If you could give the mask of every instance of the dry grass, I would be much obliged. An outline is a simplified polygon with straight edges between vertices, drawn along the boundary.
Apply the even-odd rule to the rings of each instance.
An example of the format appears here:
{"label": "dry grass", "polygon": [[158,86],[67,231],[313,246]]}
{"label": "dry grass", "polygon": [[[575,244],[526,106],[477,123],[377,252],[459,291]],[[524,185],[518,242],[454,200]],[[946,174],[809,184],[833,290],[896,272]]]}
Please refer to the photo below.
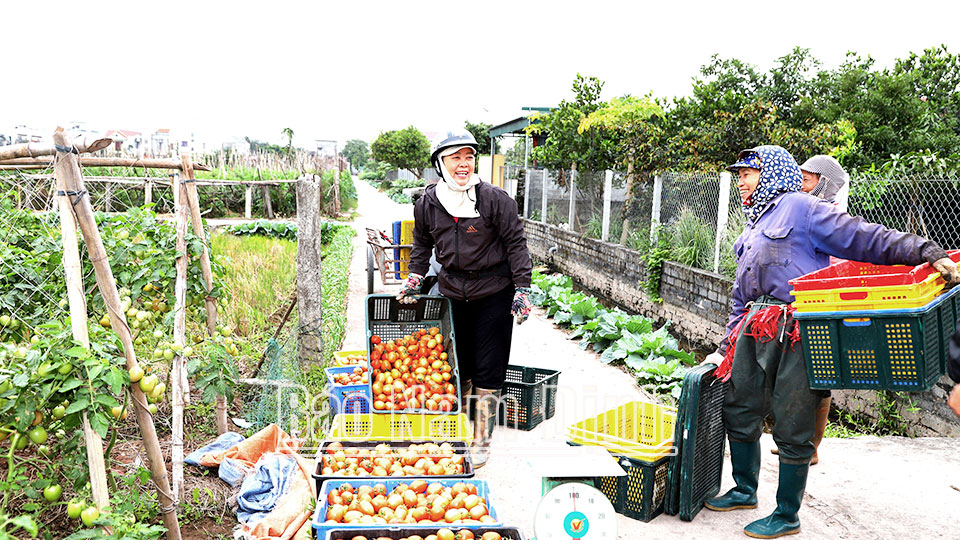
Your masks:
{"label": "dry grass", "polygon": [[226,269],[224,281],[229,296],[220,306],[222,320],[233,327],[239,336],[257,336],[267,333],[272,333],[279,321],[273,315],[278,312],[283,313],[295,289],[296,263],[296,242],[257,236],[237,236],[227,233],[213,235],[211,243],[213,253],[221,258]]}

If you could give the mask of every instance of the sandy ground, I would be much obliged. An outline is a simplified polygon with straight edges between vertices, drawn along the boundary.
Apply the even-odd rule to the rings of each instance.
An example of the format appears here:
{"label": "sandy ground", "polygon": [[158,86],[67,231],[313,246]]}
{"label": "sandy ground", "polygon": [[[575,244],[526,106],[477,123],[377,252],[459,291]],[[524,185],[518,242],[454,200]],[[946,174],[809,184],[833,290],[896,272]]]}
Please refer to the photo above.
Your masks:
{"label": "sandy ground", "polygon": [[[863,437],[851,439],[825,439],[820,448],[821,463],[812,467],[801,513],[802,532],[798,539],[861,539],[958,538],[955,522],[960,512],[960,441],[940,437],[911,439]],[[557,414],[530,432],[498,427],[493,445],[494,453],[488,465],[476,474],[490,484],[493,505],[507,525],[520,527],[529,537],[534,535],[533,517],[540,499],[540,477],[532,470],[538,459],[564,452],[566,426],[632,400],[646,399],[629,374],[602,364],[594,353],[583,351],[538,310],[529,321],[514,329],[511,364],[560,370]],[[720,513],[702,510],[691,523],[664,514],[647,523],[617,515],[619,538],[670,539],[693,538],[735,539],[746,538],[741,527],[770,513],[774,509],[778,460],[768,452],[774,441],[764,434],[758,509]],[[365,344],[364,303],[367,290],[365,226],[388,230],[394,220],[412,218],[412,205],[397,205],[363,181],[356,181],[359,197],[359,216],[354,223],[358,231],[351,270],[346,349],[363,349]],[[722,491],[733,486],[726,460]],[[395,292],[398,286],[385,287],[377,281],[375,292]]]}

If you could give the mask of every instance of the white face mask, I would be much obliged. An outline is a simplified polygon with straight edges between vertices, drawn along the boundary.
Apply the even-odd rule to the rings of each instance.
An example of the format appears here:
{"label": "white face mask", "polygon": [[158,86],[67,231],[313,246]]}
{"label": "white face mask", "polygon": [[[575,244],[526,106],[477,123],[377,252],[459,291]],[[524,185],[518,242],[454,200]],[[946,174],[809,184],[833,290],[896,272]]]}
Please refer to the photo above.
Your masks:
{"label": "white face mask", "polygon": [[455,146],[442,151],[438,157],[443,181],[436,184],[436,194],[441,204],[451,216],[464,218],[479,217],[476,207],[476,199],[475,186],[482,181],[476,173],[472,175],[467,183],[461,186],[450,174],[443,162],[444,157],[457,152],[466,146]]}

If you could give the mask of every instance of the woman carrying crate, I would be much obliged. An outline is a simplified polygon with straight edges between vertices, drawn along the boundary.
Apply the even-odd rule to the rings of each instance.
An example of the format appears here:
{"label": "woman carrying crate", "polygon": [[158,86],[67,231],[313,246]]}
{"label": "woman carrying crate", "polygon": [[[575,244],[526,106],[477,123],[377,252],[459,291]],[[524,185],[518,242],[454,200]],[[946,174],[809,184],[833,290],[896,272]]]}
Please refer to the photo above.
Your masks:
{"label": "woman carrying crate", "polygon": [[439,292],[451,300],[462,393],[462,409],[467,410],[471,393],[475,396],[474,431],[474,466],[479,467],[486,463],[495,425],[500,393],[505,380],[510,351],[513,321],[520,325],[532,309],[529,299],[532,265],[517,204],[505,191],[481,180],[474,172],[479,145],[468,131],[450,131],[433,142],[431,160],[442,180],[428,187],[415,206],[413,240],[409,275],[397,298],[401,300],[420,293],[423,276],[427,273],[432,250],[442,268],[438,274]]}
{"label": "woman carrying crate", "polygon": [[739,174],[738,185],[747,222],[744,231],[734,244],[738,265],[733,291],[733,307],[721,346],[705,360],[720,364],[715,375],[731,381],[723,406],[723,422],[728,434],[735,487],[723,495],[706,502],[705,507],[718,511],[757,507],[757,489],[760,464],[760,439],[763,417],[770,413],[774,420],[773,437],[779,449],[780,466],[776,510],[770,515],[747,525],[743,532],[756,538],[774,538],[799,532],[799,511],[814,447],[811,441],[821,392],[809,388],[798,328],[792,316],[790,287],[788,281],[827,266],[830,256],[887,265],[931,263],[950,284],[960,283],[960,271],[939,245],[918,236],[902,233],[851,216],[829,203],[801,193],[802,173],[794,158],[780,146],[761,146],[740,152],[737,162],[727,168]]}

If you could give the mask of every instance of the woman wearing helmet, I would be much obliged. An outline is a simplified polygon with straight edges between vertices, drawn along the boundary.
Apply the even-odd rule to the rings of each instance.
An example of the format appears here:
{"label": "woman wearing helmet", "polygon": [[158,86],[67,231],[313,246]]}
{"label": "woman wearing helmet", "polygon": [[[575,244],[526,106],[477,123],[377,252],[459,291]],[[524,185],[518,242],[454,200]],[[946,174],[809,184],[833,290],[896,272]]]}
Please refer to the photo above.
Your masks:
{"label": "woman wearing helmet", "polygon": [[733,478],[737,485],[722,496],[704,502],[708,510],[723,511],[758,507],[757,490],[761,456],[759,441],[763,417],[769,413],[774,419],[773,438],[779,448],[779,481],[775,512],[744,527],[745,534],[757,538],[774,538],[800,532],[799,514],[814,446],[811,441],[820,392],[810,389],[799,340],[799,330],[792,316],[789,280],[827,266],[829,255],[879,264],[920,264],[928,261],[951,283],[960,283],[957,266],[937,244],[912,234],[901,233],[848,215],[825,201],[800,193],[802,181],[801,170],[792,156],[780,146],[761,146],[741,152],[736,163],[727,168],[739,174],[738,185],[747,222],[745,229],[734,245],[738,265],[733,290],[733,305],[724,339],[716,352],[707,357],[708,362],[720,363],[715,376],[731,380],[723,405],[722,417],[729,441]]}
{"label": "woman wearing helmet", "polygon": [[419,293],[423,278],[429,267],[431,251],[442,268],[438,274],[439,292],[451,299],[456,338],[456,349],[463,396],[461,409],[468,410],[469,396],[475,394],[474,434],[474,466],[479,467],[486,463],[510,353],[513,319],[519,324],[528,317],[530,306],[529,298],[532,265],[517,204],[504,190],[482,181],[474,172],[479,145],[469,132],[451,131],[439,137],[432,146],[431,160],[442,180],[428,187],[415,205],[413,240],[409,275],[398,296],[400,300]]}

